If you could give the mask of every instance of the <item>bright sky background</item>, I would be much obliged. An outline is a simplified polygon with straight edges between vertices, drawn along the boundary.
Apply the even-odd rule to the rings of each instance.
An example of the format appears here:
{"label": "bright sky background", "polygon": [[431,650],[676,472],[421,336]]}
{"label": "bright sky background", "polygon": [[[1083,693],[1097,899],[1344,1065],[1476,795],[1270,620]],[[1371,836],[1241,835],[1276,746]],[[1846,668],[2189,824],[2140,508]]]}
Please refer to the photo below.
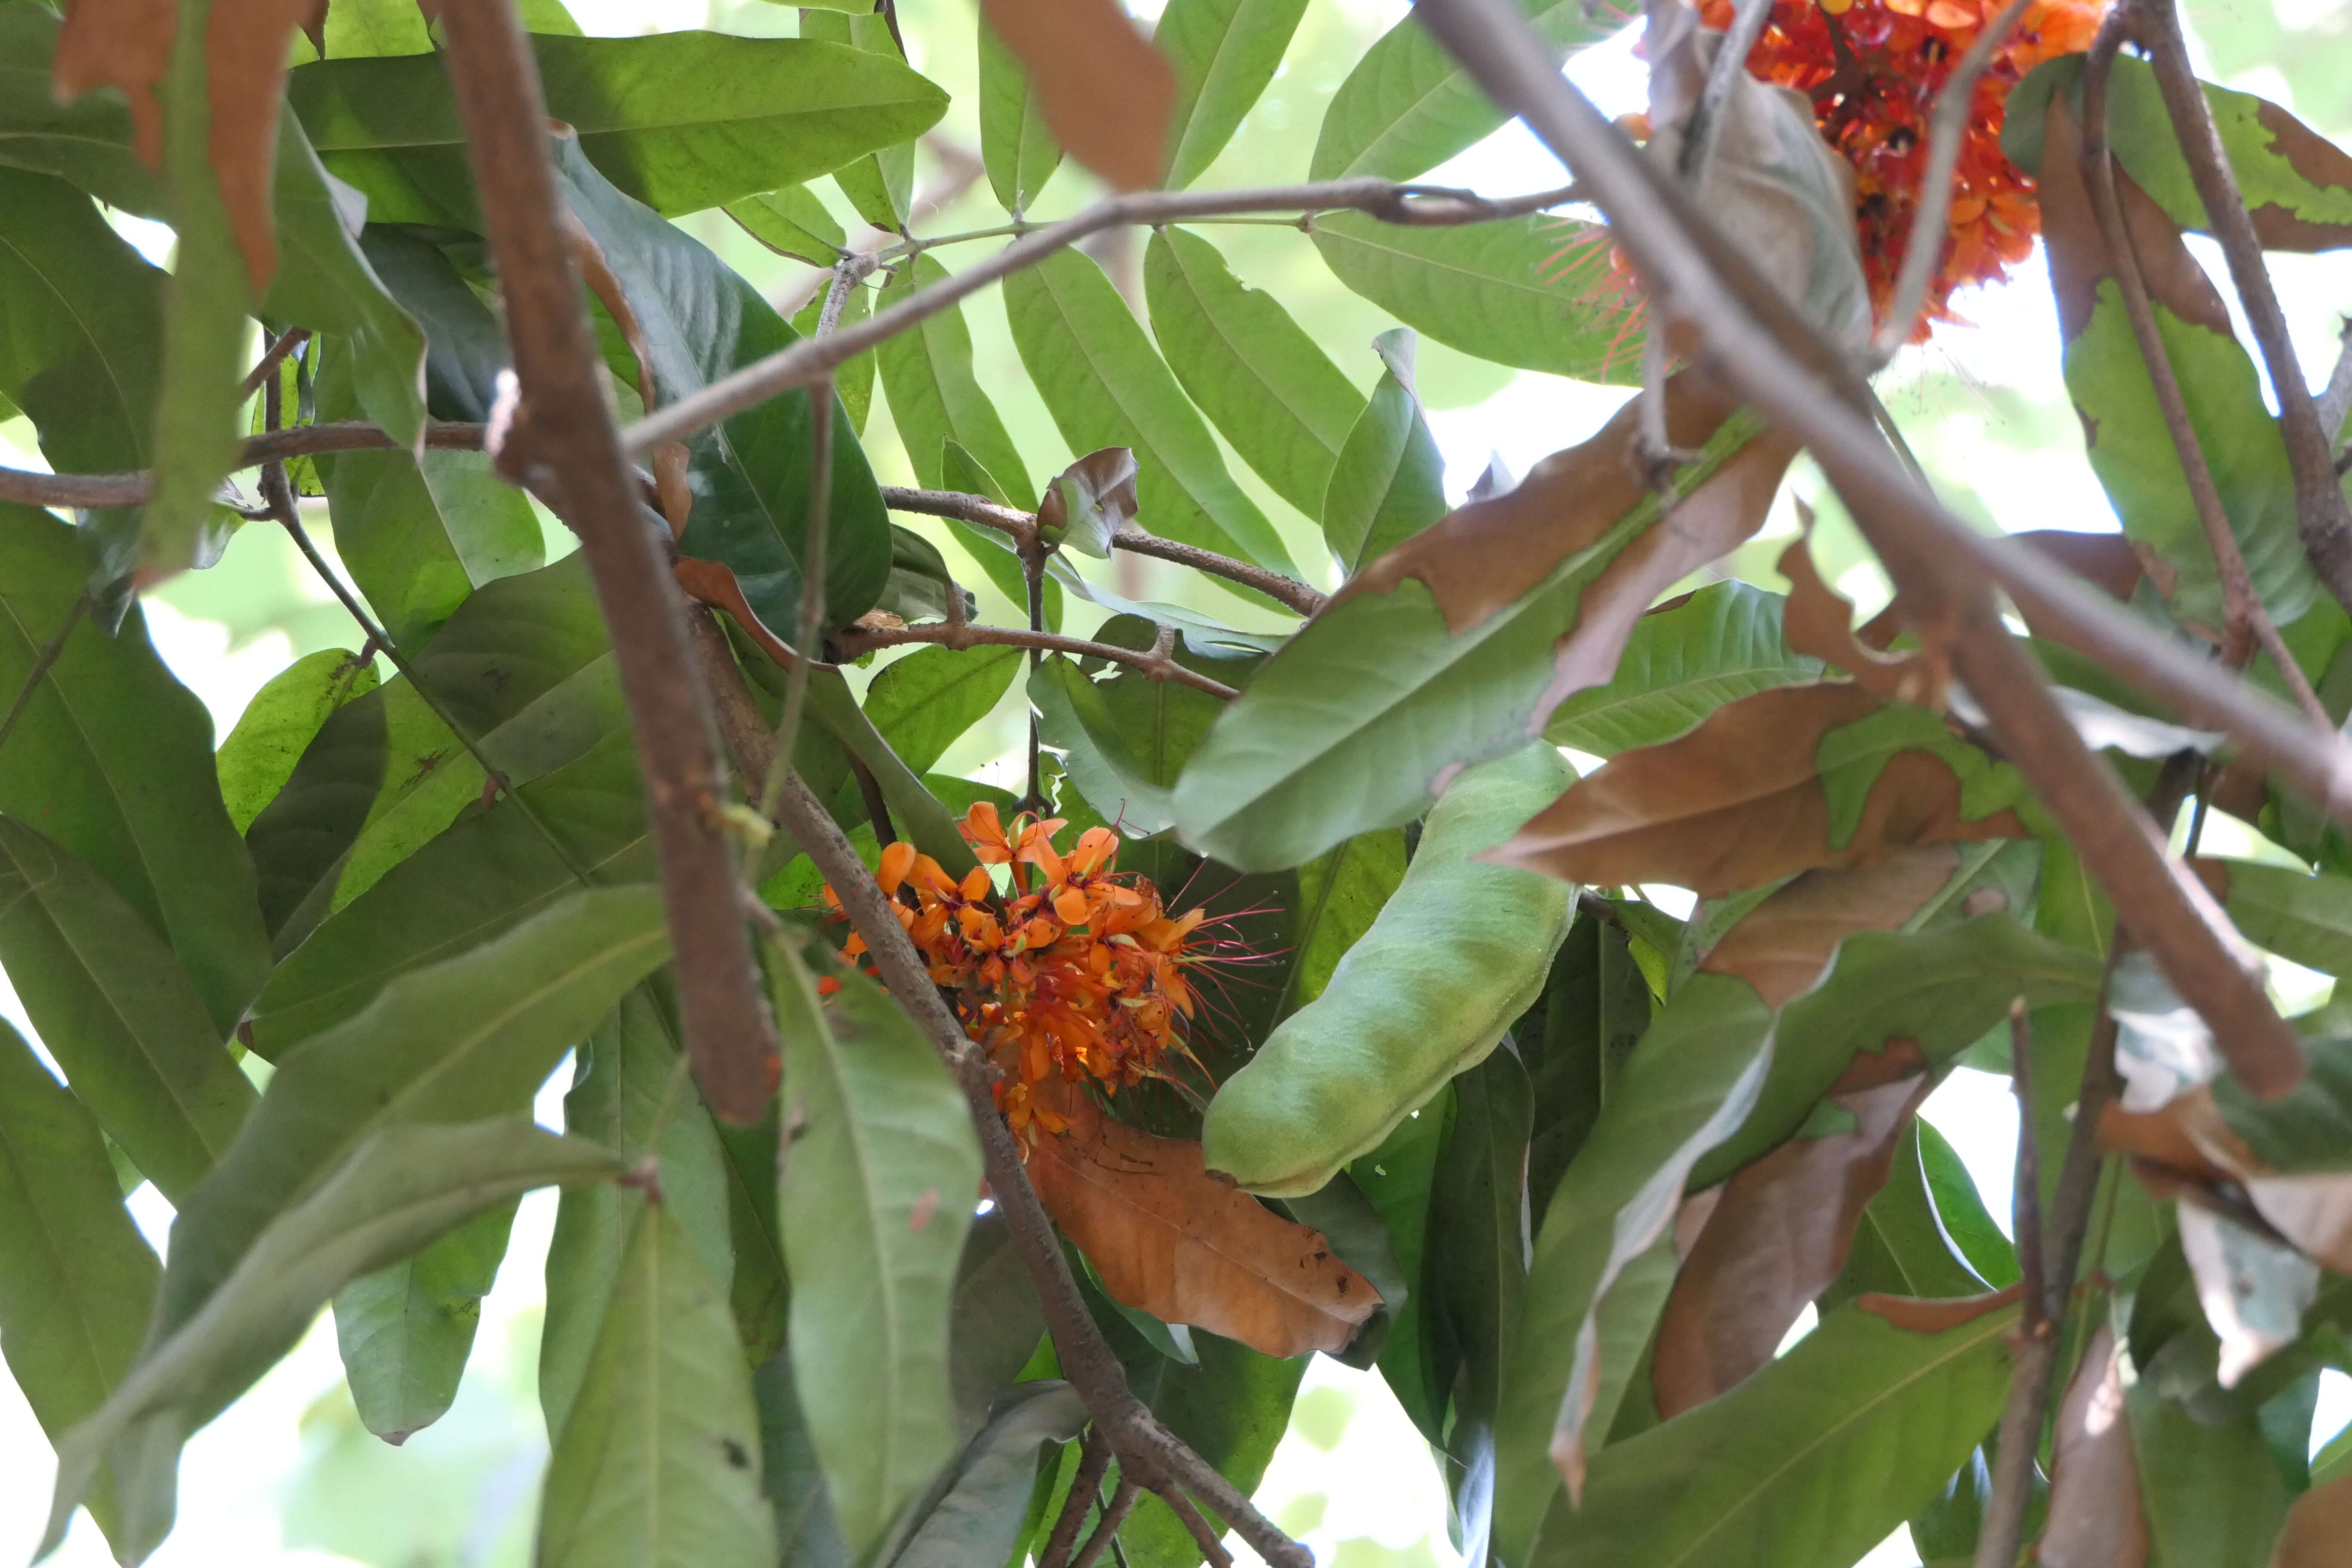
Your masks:
{"label": "bright sky background", "polygon": [[[324,1318],[294,1355],[190,1445],[182,1468],[180,1527],[153,1562],[161,1568],[519,1568],[528,1561],[530,1520],[545,1444],[533,1394],[541,1279],[555,1200],[546,1193],[526,1199],[455,1412],[395,1451],[360,1432],[341,1383],[331,1321]],[[2011,282],[1963,299],[1972,327],[1946,329],[1889,371],[1881,391],[1957,506],[2011,528],[2113,529],[2115,519],[2087,467],[2058,373],[2055,316],[2038,258]],[[1424,1446],[1379,1379],[1315,1359],[1291,1427],[1260,1492],[1261,1506],[1311,1544],[1325,1568],[1453,1568],[1444,1492]],[[151,636],[226,732],[257,687],[300,652],[358,641],[331,603],[268,532],[251,529],[232,548],[230,570],[186,580],[147,605]],[[1431,421],[1457,497],[1496,457],[1516,474],[1597,426],[1628,394],[1522,374],[1463,404],[1433,395]],[[1930,1100],[1927,1115],[1954,1142],[2006,1229],[2016,1117],[2005,1081],[1961,1068]],[[54,1458],[12,1382],[0,1370],[0,1568],[28,1557],[46,1511]],[[793,31],[793,12],[725,0],[572,0],[587,32],[615,35],[711,24],[765,34]],[[2338,313],[2352,310],[2352,278],[2339,258],[2278,258],[2277,274],[2305,364],[2317,378],[2333,363]],[[1559,165],[1515,125],[1433,173],[1431,180],[1502,195],[1557,184]],[[1643,75],[1626,37],[1585,52],[1570,73],[1612,115],[1643,107]],[[2273,0],[2283,25],[2340,30],[2352,20],[2352,0]],[[1867,611],[1887,596],[1877,569],[1849,543],[1839,584]],[[103,1568],[111,1559],[85,1516],[56,1560],[61,1568]],[[1402,0],[1345,0],[1332,7],[1367,35],[1404,14]],[[945,762],[966,769],[1002,763],[1012,730],[971,738]],[[2329,1373],[2317,1428],[2322,1439],[2352,1415],[2352,1383]],[[906,477],[878,400],[867,441],[886,481]],[[1281,82],[1260,114],[1299,121],[1258,128],[1286,132],[1302,164],[1311,120],[1281,101]],[[159,1251],[165,1246],[171,1210],[149,1186],[131,1207]],[[0,462],[41,467],[27,425],[0,425]],[[2225,80],[2297,108],[2284,77],[2264,65]],[[2281,999],[2299,1010],[2325,998],[2323,978],[2281,972]],[[1001,310],[984,301],[972,308],[982,355],[1005,353]],[[924,59],[919,26],[915,64],[964,94],[969,58]],[[162,263],[169,231],[127,219],[124,230]],[[1872,1568],[1916,1563],[1904,1532],[1870,1558]],[[565,1069],[541,1100],[541,1120],[558,1121]],[[0,977],[0,1014],[26,1026],[16,996]],[[1820,479],[1801,463],[1790,489],[1815,497]],[[697,230],[740,266],[741,248],[698,225]],[[1767,533],[1794,532],[1787,497]],[[1222,161],[1202,184],[1234,184]]]}

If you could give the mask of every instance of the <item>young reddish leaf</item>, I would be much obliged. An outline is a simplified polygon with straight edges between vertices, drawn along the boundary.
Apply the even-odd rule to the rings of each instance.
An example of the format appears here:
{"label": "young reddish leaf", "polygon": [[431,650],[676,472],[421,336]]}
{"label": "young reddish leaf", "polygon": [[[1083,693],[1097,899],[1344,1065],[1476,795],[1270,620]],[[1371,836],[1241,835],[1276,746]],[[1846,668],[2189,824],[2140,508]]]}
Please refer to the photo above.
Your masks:
{"label": "young reddish leaf", "polygon": [[1138,30],[1116,0],[983,0],[983,13],[992,28],[1024,64],[1048,128],[1066,150],[1118,190],[1144,189],[1160,183],[1166,135],[1178,89],[1170,62]]}
{"label": "young reddish leaf", "polygon": [[2035,1557],[2042,1568],[2142,1568],[2148,1557],[2151,1535],[2140,1501],[2139,1479],[2126,1410],[2119,1357],[2111,1329],[2103,1321],[2092,1336],[2057,1415],[2047,1525]]}
{"label": "young reddish leaf", "polygon": [[1045,1208],[1092,1263],[1110,1296],[1167,1321],[1202,1328],[1276,1357],[1342,1351],[1381,1300],[1364,1278],[1340,1262],[1319,1233],[1283,1218],[1246,1194],[1207,1175],[1198,1142],[1159,1138],[1113,1121],[1080,1094],[1067,1096],[1068,1132],[1039,1135],[1029,1157],[1029,1174]]}
{"label": "young reddish leaf", "polygon": [[1036,514],[1043,538],[1099,559],[1107,557],[1118,529],[1135,519],[1140,508],[1136,489],[1139,467],[1131,447],[1115,447],[1098,449],[1079,458],[1051,482]]}
{"label": "young reddish leaf", "polygon": [[1946,757],[1915,745],[1838,763],[1838,772],[1872,767],[1851,833],[1839,833],[1820,753],[1833,732],[1885,711],[1882,700],[1851,683],[1816,683],[1765,690],[1719,709],[1696,729],[1675,741],[1622,754],[1570,788],[1490,857],[1573,882],[1605,886],[1655,881],[1688,888],[1707,898],[1766,885],[1804,868],[1866,865],[1894,849],[1922,843],[2026,837],[2024,824],[2006,807],[1969,817],[1964,811],[1961,776]]}
{"label": "young reddish leaf", "polygon": [[[1806,535],[1801,535],[1779,557],[1778,569],[1791,581],[1791,592],[1784,615],[1784,634],[1792,650],[1817,658],[1852,676],[1856,685],[1878,696],[1941,710],[1951,670],[1948,649],[1936,646],[1901,655],[1883,652],[1858,640],[1852,624],[1852,605],[1821,577],[1811,556]],[[1812,521],[1811,510],[1801,500],[1798,504],[1809,534]]]}

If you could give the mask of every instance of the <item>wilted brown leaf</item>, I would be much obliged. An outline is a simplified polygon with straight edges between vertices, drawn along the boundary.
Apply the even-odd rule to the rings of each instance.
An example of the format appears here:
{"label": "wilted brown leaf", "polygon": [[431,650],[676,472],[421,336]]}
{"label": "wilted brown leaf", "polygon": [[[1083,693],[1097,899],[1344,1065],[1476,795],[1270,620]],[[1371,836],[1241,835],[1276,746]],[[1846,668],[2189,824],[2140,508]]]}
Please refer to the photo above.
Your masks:
{"label": "wilted brown leaf", "polygon": [[1945,761],[1927,750],[1904,750],[1890,757],[1870,786],[1858,826],[1843,846],[1830,844],[1831,804],[1816,760],[1824,735],[1880,710],[1882,700],[1853,684],[1838,682],[1780,687],[1727,704],[1685,735],[1662,744],[1623,752],[1579,782],[1486,858],[1588,886],[1665,882],[1710,896],[1762,886],[1810,868],[1867,865],[1896,848],[1921,843],[2024,837],[2027,831],[2012,811],[2002,810],[1971,822],[1960,815],[1960,782]]}
{"label": "wilted brown leaf", "polygon": [[2048,1521],[2036,1554],[2042,1568],[2142,1568],[2149,1554],[2150,1532],[2141,1504],[2138,1475],[2125,1406],[2120,1362],[2110,1328],[2103,1321],[2089,1341],[2059,1412],[2055,1429]]}
{"label": "wilted brown leaf", "polygon": [[1969,1298],[1948,1300],[1925,1300],[1873,1292],[1856,1297],[1854,1306],[1907,1331],[1929,1334],[1944,1332],[2014,1304],[2021,1299],[2022,1285],[2012,1285],[2003,1289]]}
{"label": "wilted brown leaf", "polygon": [[[660,394],[648,345],[640,322],[602,249],[575,214],[565,206],[558,209],[568,244],[591,291],[604,309],[631,352],[636,365],[636,389],[642,407],[650,413],[658,404]],[[654,451],[653,464],[657,497],[673,539],[682,536],[692,504],[687,479],[689,454],[682,442],[669,442]]]}
{"label": "wilted brown leaf", "polygon": [[[2262,100],[2256,110],[2257,122],[2271,135],[2270,151],[2291,164],[2298,174],[2314,184],[2344,195],[2352,195],[2352,156],[2274,103]],[[2317,221],[2304,217],[2277,203],[2266,203],[2251,210],[2255,230],[2265,249],[2313,252],[2352,247],[2352,224]]]}
{"label": "wilted brown leaf", "polygon": [[1924,1056],[1914,1042],[1897,1039],[1882,1050],[1861,1052],[1824,1098],[1854,1118],[1853,1128],[1812,1138],[1800,1134],[1735,1173],[1676,1279],[1659,1323],[1652,1381],[1660,1415],[1667,1418],[1714,1398],[1766,1364],[1805,1306],[1822,1295],[1844,1267],[1864,1207],[1886,1182],[1896,1143],[1934,1082]]}
{"label": "wilted brown leaf", "polygon": [[721,563],[682,556],[673,565],[673,575],[690,598],[727,614],[778,667],[789,669],[796,660],[794,650],[767,626],[752,610],[732,569]]}
{"label": "wilted brown leaf", "polygon": [[2270,1168],[2230,1127],[2208,1086],[2199,1085],[2180,1093],[2155,1112],[2134,1115],[2111,1107],[2102,1114],[2098,1130],[2102,1149],[2130,1153],[2148,1165],[2141,1173],[2152,1185],[2164,1181],[2210,1184],[2228,1183],[2242,1188],[2263,1220],[2309,1258],[2339,1273],[2352,1273],[2352,1174],[2282,1174]]}
{"label": "wilted brown leaf", "polygon": [[1028,1164],[1032,1184],[1058,1226],[1087,1256],[1113,1298],[1168,1321],[1202,1328],[1276,1357],[1342,1350],[1381,1300],[1368,1281],[1338,1259],[1320,1233],[1280,1217],[1252,1197],[1206,1173],[1199,1142],[1155,1137],[1116,1122],[1079,1095],[1065,1100],[1072,1125],[1066,1133],[1038,1136]]}
{"label": "wilted brown leaf", "polygon": [[1886,653],[1860,642],[1853,629],[1852,605],[1821,577],[1809,552],[1808,538],[1812,521],[1811,508],[1798,502],[1806,531],[1785,550],[1776,565],[1792,584],[1784,613],[1784,635],[1791,649],[1815,658],[1852,676],[1856,685],[1878,696],[1941,710],[1950,677],[1949,651],[1938,646],[1902,654]]}
{"label": "wilted brown leaf", "polygon": [[[265,290],[276,269],[277,255],[271,216],[274,160],[290,36],[318,16],[318,0],[213,0],[205,25],[204,47],[209,127],[205,152],[257,298]],[[51,68],[58,92],[67,99],[100,86],[119,87],[129,100],[136,153],[150,167],[163,169],[163,116],[159,92],[170,69],[179,11],[171,0],[77,0],[68,10]]]}
{"label": "wilted brown leaf", "polygon": [[1736,975],[1753,985],[1768,1005],[1777,1009],[1813,986],[1842,941],[1862,930],[1897,930],[1948,883],[1959,865],[1958,852],[1948,844],[1934,844],[1898,850],[1876,864],[1854,868],[1810,870],[1795,878],[1738,920],[1697,964],[1701,971]]}
{"label": "wilted brown leaf", "polygon": [[[2098,283],[2115,275],[2115,265],[2099,229],[2088,188],[2080,173],[2081,133],[2065,93],[2053,94],[2047,115],[2045,148],[2037,184],[2044,239],[2063,334],[2071,342],[2086,328],[2095,304]],[[2114,175],[2126,233],[2152,300],[2182,319],[2229,335],[2231,331],[2227,310],[2210,279],[2184,245],[2179,226],[2117,166]]]}
{"label": "wilted brown leaf", "polygon": [[982,0],[986,19],[1025,66],[1048,128],[1066,151],[1119,191],[1154,186],[1160,179],[1165,137],[1177,94],[1174,70],[1114,0]]}
{"label": "wilted brown leaf", "polygon": [[2269,1568],[2342,1568],[2352,1557],[2352,1475],[2315,1486],[2299,1497],[2291,1509],[2270,1558]]}

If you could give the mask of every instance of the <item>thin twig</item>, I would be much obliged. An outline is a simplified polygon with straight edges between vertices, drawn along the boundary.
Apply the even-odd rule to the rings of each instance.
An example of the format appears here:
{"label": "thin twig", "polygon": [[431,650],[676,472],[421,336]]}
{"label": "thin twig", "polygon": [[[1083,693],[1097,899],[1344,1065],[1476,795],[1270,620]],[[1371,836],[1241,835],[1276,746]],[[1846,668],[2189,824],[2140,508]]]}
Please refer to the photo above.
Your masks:
{"label": "thin twig", "polygon": [[2326,387],[2316,401],[2315,411],[2324,434],[2333,442],[2340,437],[2347,416],[2352,415],[2352,316],[2344,320],[2339,354]]}
{"label": "thin twig", "polygon": [[[781,795],[778,820],[838,895],[852,926],[865,940],[886,985],[923,1031],[961,1087],[982,1149],[985,1176],[1038,1291],[1064,1376],[1075,1386],[1119,1462],[1122,1476],[1150,1489],[1179,1484],[1202,1497],[1275,1568],[1312,1568],[1312,1557],[1264,1517],[1234,1486],[1167,1429],[1127,1386],[1123,1368],[1086,1308],[1049,1220],[1027,1176],[1018,1144],[994,1105],[994,1071],[948,1008],[889,902],[824,807],[793,772]],[[786,769],[790,762],[765,751],[769,735],[740,670],[716,626],[698,621],[697,646],[723,733],[745,778],[764,778],[769,767]]]}
{"label": "thin twig", "polygon": [[[1850,364],[1702,214],[1687,191],[1643,160],[1621,132],[1549,64],[1551,57],[1511,0],[1416,0],[1416,16],[1497,104],[1517,116],[1568,164],[1590,199],[1601,206],[1665,320],[1694,333],[1697,360],[1812,452],[1888,570],[1910,626],[1952,650],[1958,673],[1990,715],[2001,743],[2180,994],[2208,1021],[2241,1082],[2265,1099],[2286,1094],[2304,1074],[2304,1047],[2265,994],[2256,963],[2207,890],[2170,862],[2110,768],[2086,748],[2051,693],[2046,675],[2005,628],[1985,580],[1992,565],[2021,603],[2065,604],[2079,626],[2089,595],[2042,568],[2028,571],[1919,489],[1870,427]],[[2305,758],[2334,753],[2320,791],[2332,811],[2352,802],[2338,738],[2315,736],[2299,716],[2288,720]],[[2197,678],[2201,690],[2236,683],[2208,668]],[[2164,672],[2167,686],[2189,688],[2177,665]],[[2113,627],[2092,611],[2087,624],[2111,635]],[[2244,709],[2278,710],[2244,696]]]}
{"label": "thin twig", "polygon": [[1156,1493],[1187,1528],[1210,1568],[1233,1568],[1233,1559],[1213,1530],[1189,1497],[1179,1487],[1170,1487]]}
{"label": "thin twig", "polygon": [[[1069,1568],[1093,1568],[1106,1547],[1116,1547],[1118,1533],[1140,1495],[1138,1488],[1122,1478],[1117,1485],[1096,1527]],[[1123,1552],[1118,1558],[1124,1563]]]}
{"label": "thin twig", "polygon": [[2128,8],[2138,21],[2137,36],[2147,51],[2212,236],[2218,241],[2269,373],[2280,411],[2280,426],[2294,478],[2298,530],[2314,569],[2338,601],[2352,609],[2352,514],[2334,468],[2333,431],[2323,429],[2265,264],[2263,253],[2203,90],[2189,60],[2179,18],[2172,0],[2131,0]]}
{"label": "thin twig", "polygon": [[1099,1487],[1112,1459],[1109,1447],[1099,1428],[1090,1427],[1082,1445],[1079,1465],[1072,1485],[1045,1545],[1037,1556],[1037,1568],[1070,1568],[1069,1556],[1077,1544],[1080,1527],[1099,1500]]}
{"label": "thin twig", "polygon": [[1677,160],[1677,177],[1693,189],[1702,189],[1731,94],[1770,16],[1773,0],[1736,0],[1732,24],[1724,35],[1685,125]]}
{"label": "thin twig", "polygon": [[625,449],[634,454],[649,453],[785,391],[808,385],[814,379],[986,287],[1101,230],[1123,225],[1160,225],[1224,213],[1359,211],[1387,223],[1407,226],[1444,226],[1496,221],[1581,198],[1575,186],[1499,202],[1462,191],[1366,177],[1298,185],[1213,192],[1149,191],[1115,195],[1067,219],[1026,234],[986,261],[909,295],[896,305],[824,339],[805,339],[646,416],[623,434]]}
{"label": "thin twig", "polygon": [[[827,540],[832,481],[834,388],[829,379],[811,389],[812,458],[801,566],[802,577],[795,652],[821,650],[824,636]],[[772,748],[776,756],[789,758],[794,755],[813,658],[796,656],[788,666],[786,689]],[[761,788],[758,808],[762,818],[772,819],[776,809],[776,792],[782,788],[782,771],[772,768]],[[887,825],[878,817],[874,824],[878,836],[886,833]],[[836,270],[836,289],[843,274]]]}
{"label": "thin twig", "polygon": [[92,595],[87,590],[72,604],[57,633],[40,649],[5,717],[0,719],[0,747],[4,747],[44,679],[58,661],[76,627],[92,606]]}
{"label": "thin twig", "polygon": [[289,327],[279,333],[268,346],[264,353],[240,384],[239,401],[251,397],[274,373],[289,355],[300,349],[309,340],[310,329],[302,327]]}
{"label": "thin twig", "polygon": [[670,936],[682,1035],[707,1105],[728,1122],[756,1123],[773,1100],[780,1051],[737,895],[734,854],[719,810],[725,790],[687,633],[684,598],[646,522],[636,484],[614,428],[576,265],[564,237],[537,66],[511,0],[444,6],[445,50],[503,304],[502,313],[520,395],[495,464],[500,475],[538,493],[580,538],[615,652],[618,677],[631,718]]}
{"label": "thin twig", "polygon": [[[0,500],[29,505],[97,509],[143,504],[152,493],[152,475],[144,470],[93,475],[60,475],[0,468]],[[252,468],[270,460],[352,450],[395,450],[402,447],[379,426],[356,421],[297,426],[247,438],[231,469]],[[429,448],[479,450],[483,445],[484,425],[438,422],[425,426],[423,444]]]}
{"label": "thin twig", "polygon": [[1959,153],[1971,115],[1976,86],[1993,56],[2034,0],[2013,0],[1985,26],[1955,68],[1939,94],[1932,115],[1928,159],[1892,303],[1872,347],[1876,360],[1883,364],[1908,342],[1918,322],[1927,289],[1950,243],[1948,223]]}
{"label": "thin twig", "polygon": [[2020,1118],[2012,1194],[2013,1237],[2022,1275],[2021,1318],[2013,1337],[2011,1381],[2001,1420],[1990,1491],[1982,1517],[1974,1568],[2014,1568],[2022,1539],[2033,1467],[2051,1388],[2055,1338],[2045,1284],[2040,1220],[2040,1174],[2032,1082],[2032,1034],[2023,997],[2013,1000],[2010,1013],[2013,1089]]}
{"label": "thin twig", "polygon": [[1237,696],[1235,689],[1193,671],[1171,658],[1100,642],[1019,628],[927,624],[908,626],[852,629],[837,634],[834,641],[846,658],[886,647],[912,645],[937,645],[959,649],[978,646],[1011,647],[1104,659],[1135,668],[1154,680],[1171,680],[1225,700]]}

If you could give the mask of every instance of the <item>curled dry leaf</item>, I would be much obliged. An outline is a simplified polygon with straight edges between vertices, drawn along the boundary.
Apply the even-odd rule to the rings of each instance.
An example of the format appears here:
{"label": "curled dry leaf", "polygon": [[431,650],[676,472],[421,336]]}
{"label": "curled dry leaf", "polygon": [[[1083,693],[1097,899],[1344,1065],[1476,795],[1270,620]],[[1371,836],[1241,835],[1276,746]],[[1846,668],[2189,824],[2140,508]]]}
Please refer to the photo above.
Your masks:
{"label": "curled dry leaf", "polygon": [[681,556],[673,565],[674,577],[690,598],[727,614],[757,646],[782,668],[790,669],[797,660],[795,651],[763,623],[751,606],[732,569],[722,563]]}
{"label": "curled dry leaf", "polygon": [[2140,1484],[2126,1409],[2119,1353],[2110,1328],[2103,1321],[2091,1337],[2059,1412],[2055,1427],[2048,1522],[2035,1557],[2042,1568],[2144,1568],[2150,1548],[2150,1531],[2140,1500]]}
{"label": "curled dry leaf", "polygon": [[[208,129],[205,153],[257,298],[276,273],[278,258],[272,219],[272,181],[290,37],[299,27],[317,25],[320,0],[213,0],[206,12],[203,42]],[[79,0],[67,10],[52,68],[58,93],[67,99],[100,86],[119,87],[128,99],[137,153],[152,168],[163,169],[164,114],[160,94],[171,67],[180,9],[169,0]]]}
{"label": "curled dry leaf", "polygon": [[1342,1351],[1381,1300],[1368,1280],[1339,1260],[1321,1234],[1277,1215],[1251,1197],[1207,1174],[1199,1142],[1157,1138],[1110,1120],[1089,1100],[1074,1092],[1066,1100],[1069,1131],[1037,1137],[1027,1165],[1034,1186],[1056,1224],[1090,1260],[1111,1297],[1169,1322],[1199,1327],[1276,1357]]}
{"label": "curled dry leaf", "polygon": [[1826,1290],[1845,1264],[1864,1209],[1887,1180],[1896,1143],[1935,1080],[1916,1044],[1897,1040],[1880,1051],[1861,1053],[1833,1086],[1825,1101],[1852,1116],[1853,1128],[1810,1137],[1801,1132],[1733,1176],[1675,1281],[1660,1321],[1652,1376],[1659,1414],[1667,1418],[1708,1401],[1765,1365],[1803,1309]]}
{"label": "curled dry leaf", "polygon": [[1813,517],[1810,507],[1800,500],[1799,510],[1806,531],[1780,555],[1777,568],[1790,580],[1791,590],[1784,614],[1784,633],[1790,647],[1849,673],[1859,687],[1878,696],[1942,710],[1951,671],[1948,646],[1938,642],[1914,652],[1892,655],[1859,641],[1853,626],[1853,606],[1821,577],[1807,545]]}
{"label": "curled dry leaf", "polygon": [[1820,759],[1825,738],[1883,711],[1882,700],[1851,683],[1817,683],[1772,689],[1726,705],[1688,733],[1670,742],[1622,753],[1571,787],[1489,858],[1588,886],[1663,881],[1710,897],[1763,886],[1809,868],[1863,866],[1911,844],[2026,837],[2026,828],[2012,810],[1998,808],[1971,818],[1964,813],[1962,782],[1945,757],[1916,746],[1893,750],[1870,779],[1850,833],[1836,833],[1832,797]]}
{"label": "curled dry leaf", "polygon": [[988,24],[1025,66],[1047,127],[1065,150],[1116,188],[1131,191],[1154,186],[1160,178],[1166,133],[1178,92],[1174,72],[1167,58],[1142,36],[1116,0],[982,0]]}
{"label": "curled dry leaf", "polygon": [[1897,931],[1948,884],[1960,864],[1958,852],[1947,843],[1903,849],[1871,866],[1843,869],[1814,869],[1796,877],[1738,920],[1697,965],[1701,972],[1730,974],[1748,981],[1777,1010],[1817,983],[1841,942],[1859,931]]}
{"label": "curled dry leaf", "polygon": [[1927,1334],[1944,1332],[2009,1307],[2021,1299],[2022,1284],[2015,1284],[2002,1289],[1969,1298],[1931,1300],[1872,1292],[1855,1298],[1856,1309],[1876,1316],[1906,1331]]}

